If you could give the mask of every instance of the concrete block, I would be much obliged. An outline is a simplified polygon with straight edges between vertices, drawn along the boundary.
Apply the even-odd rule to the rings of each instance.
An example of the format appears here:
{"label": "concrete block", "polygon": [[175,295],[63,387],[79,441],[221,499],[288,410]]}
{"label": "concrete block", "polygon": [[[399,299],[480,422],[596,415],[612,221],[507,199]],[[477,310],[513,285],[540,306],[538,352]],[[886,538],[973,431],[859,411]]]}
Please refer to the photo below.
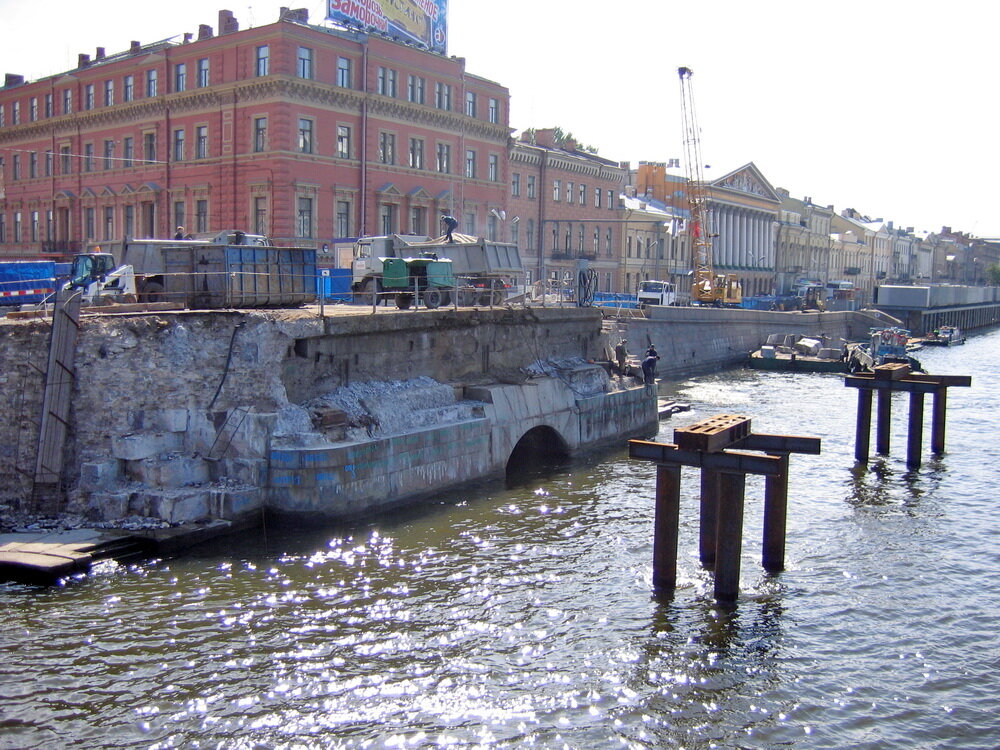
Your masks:
{"label": "concrete block", "polygon": [[178,523],[191,522],[210,517],[211,499],[211,494],[209,490],[195,490],[188,492],[173,492],[156,495],[153,505],[156,511],[153,515],[171,523]]}
{"label": "concrete block", "polygon": [[187,430],[189,413],[187,409],[163,409],[158,412],[156,421],[158,429],[167,432],[182,432]]}
{"label": "concrete block", "polygon": [[208,462],[199,457],[175,454],[168,454],[161,457],[149,458],[126,462],[126,470],[128,477],[152,487],[176,488],[208,482],[210,478]]}
{"label": "concrete block", "polygon": [[266,485],[267,469],[267,461],[263,459],[249,459],[237,458],[235,459],[227,459],[219,463],[217,470],[218,475],[212,478],[217,479],[224,477],[235,480],[241,484],[256,487],[260,487]]}
{"label": "concrete block", "polygon": [[112,454],[114,458],[132,461],[151,457],[164,453],[180,450],[183,446],[182,433],[137,433],[112,437]]}
{"label": "concrete block", "polygon": [[128,515],[130,494],[126,492],[96,492],[90,495],[89,508],[99,520],[113,520],[123,518]]}
{"label": "concrete block", "polygon": [[245,489],[218,491],[213,492],[213,513],[215,517],[228,520],[232,520],[256,511],[260,510],[263,505],[263,491],[258,488],[243,488]]}
{"label": "concrete block", "polygon": [[121,472],[121,461],[114,459],[81,463],[79,490],[91,492],[110,489],[119,479]]}

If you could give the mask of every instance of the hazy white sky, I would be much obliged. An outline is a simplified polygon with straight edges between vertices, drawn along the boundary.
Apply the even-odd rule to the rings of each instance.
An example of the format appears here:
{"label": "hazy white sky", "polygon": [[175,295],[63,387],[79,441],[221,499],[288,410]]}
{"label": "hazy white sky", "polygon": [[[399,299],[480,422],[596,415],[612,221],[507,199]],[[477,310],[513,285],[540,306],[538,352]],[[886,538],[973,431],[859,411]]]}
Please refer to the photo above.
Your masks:
{"label": "hazy white sky", "polygon": [[[997,180],[1000,158],[996,135],[998,58],[995,46],[1000,20],[1000,5],[980,0],[958,0],[934,4],[910,0],[841,0],[834,4],[797,0],[701,0],[697,4],[661,0],[549,2],[542,0],[450,0],[449,53],[467,58],[467,71],[505,84],[511,90],[511,126],[516,128],[560,126],[610,159],[660,161],[682,155],[677,66],[692,68],[707,177],[716,177],[753,160],[772,184],[840,210],[847,207],[921,231],[938,231],[943,224],[984,237],[1000,237]],[[216,26],[219,8],[232,10],[243,28],[275,22],[281,5],[309,8],[312,22],[322,22],[325,5],[317,0],[208,5],[202,0],[174,0],[161,6],[145,6],[130,0],[48,0],[40,7],[24,0],[0,0],[0,73],[20,73],[31,80],[75,67],[77,55],[104,45],[109,54],[126,49],[132,39],[147,43],[196,29],[200,22]]]}

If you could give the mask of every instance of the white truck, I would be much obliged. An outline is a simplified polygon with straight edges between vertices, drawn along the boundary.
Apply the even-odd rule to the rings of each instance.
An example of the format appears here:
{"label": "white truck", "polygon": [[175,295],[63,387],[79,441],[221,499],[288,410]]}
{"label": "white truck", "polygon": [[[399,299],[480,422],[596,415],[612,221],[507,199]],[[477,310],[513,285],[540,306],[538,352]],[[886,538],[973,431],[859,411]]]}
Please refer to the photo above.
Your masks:
{"label": "white truck", "polygon": [[373,294],[382,292],[383,260],[387,258],[412,258],[433,256],[442,260],[450,260],[456,281],[459,306],[502,305],[511,291],[519,282],[523,269],[518,247],[514,244],[490,241],[483,238],[453,233],[454,242],[448,242],[445,237],[431,238],[413,235],[394,235],[359,238],[355,243],[352,264],[352,290],[363,299],[370,299]]}
{"label": "white truck", "polygon": [[670,282],[658,280],[648,280],[640,282],[637,294],[637,302],[640,307],[647,305],[673,305],[677,303],[677,296],[675,285]]}

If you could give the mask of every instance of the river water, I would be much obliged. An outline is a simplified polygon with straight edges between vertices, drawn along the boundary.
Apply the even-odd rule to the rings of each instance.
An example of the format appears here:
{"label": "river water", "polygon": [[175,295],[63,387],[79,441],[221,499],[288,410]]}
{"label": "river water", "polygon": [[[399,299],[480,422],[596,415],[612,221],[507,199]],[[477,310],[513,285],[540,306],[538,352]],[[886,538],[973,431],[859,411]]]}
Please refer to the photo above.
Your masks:
{"label": "river water", "polygon": [[774,577],[760,569],[762,481],[749,479],[740,599],[734,608],[720,608],[712,601],[712,578],[697,561],[697,474],[683,472],[679,588],[669,600],[651,592],[654,467],[619,452],[581,460],[513,488],[488,485],[355,525],[262,529],[208,545],[182,558],[102,568],[87,578],[48,589],[0,584],[0,748],[295,748],[376,747],[997,748],[1000,744],[1000,513],[1000,447],[993,429],[1000,395],[1000,330],[970,338],[966,346],[921,353],[929,372],[973,375],[973,388],[949,391],[948,454],[911,473],[905,468],[905,396],[896,396],[892,454],[857,470],[853,460],[855,394],[837,375],[730,372],[674,384],[671,392],[694,408],[663,423],[661,438],[670,440],[672,428],[719,413],[746,413],[756,431],[821,436],[822,456],[792,456],[786,570]]}

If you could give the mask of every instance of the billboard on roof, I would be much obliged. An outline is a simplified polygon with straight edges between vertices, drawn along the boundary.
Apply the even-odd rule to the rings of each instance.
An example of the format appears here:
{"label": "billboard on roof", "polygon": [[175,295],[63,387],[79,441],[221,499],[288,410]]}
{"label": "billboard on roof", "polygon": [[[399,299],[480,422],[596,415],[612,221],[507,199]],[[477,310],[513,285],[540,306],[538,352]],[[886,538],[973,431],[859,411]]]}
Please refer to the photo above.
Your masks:
{"label": "billboard on roof", "polygon": [[418,44],[445,55],[447,46],[447,0],[328,0],[327,19],[341,25],[360,26]]}

